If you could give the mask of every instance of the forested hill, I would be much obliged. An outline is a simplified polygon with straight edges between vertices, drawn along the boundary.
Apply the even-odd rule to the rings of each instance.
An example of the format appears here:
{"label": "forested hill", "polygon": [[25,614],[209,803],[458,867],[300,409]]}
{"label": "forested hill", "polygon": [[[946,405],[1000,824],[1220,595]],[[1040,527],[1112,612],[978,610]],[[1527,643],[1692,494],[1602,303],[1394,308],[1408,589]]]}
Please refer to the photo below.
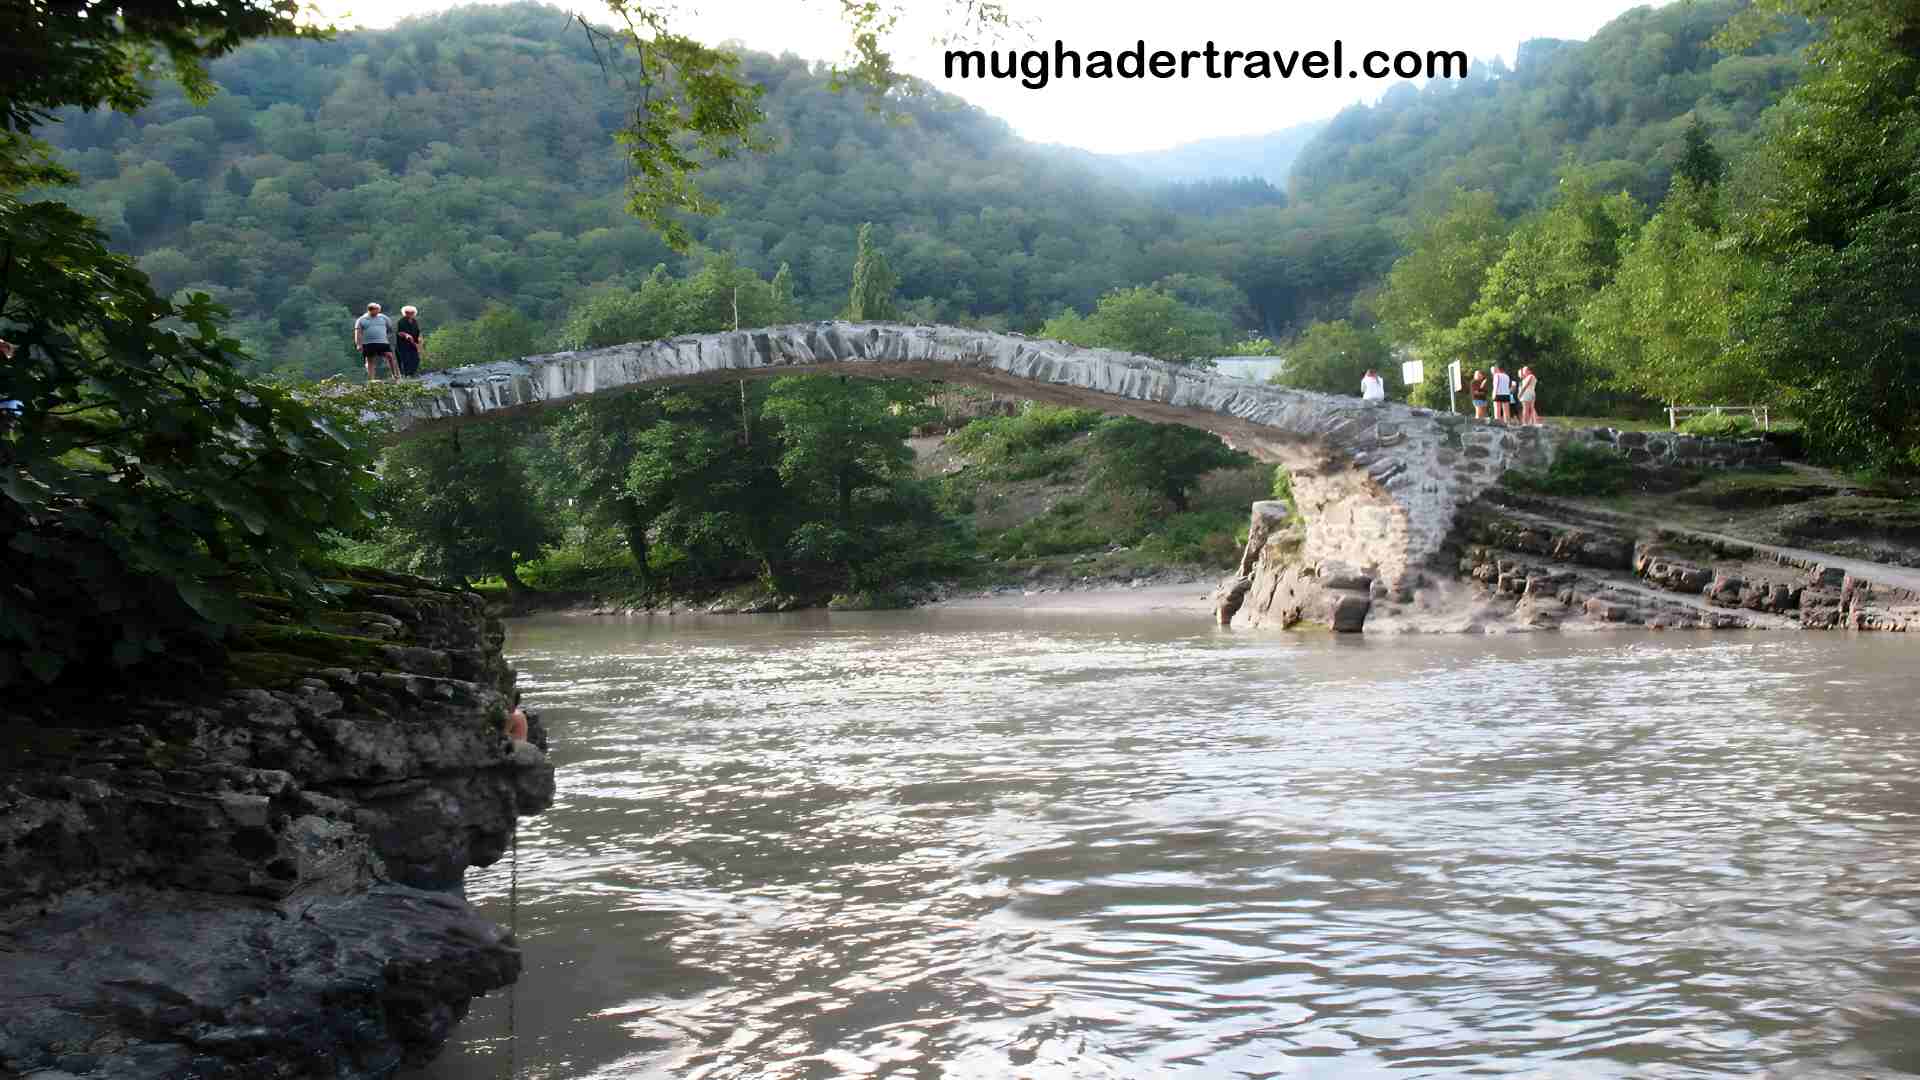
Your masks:
{"label": "forested hill", "polygon": [[[164,291],[202,287],[235,311],[234,334],[269,365],[315,375],[349,368],[347,324],[367,299],[420,305],[430,328],[501,304],[548,328],[596,285],[638,283],[657,263],[684,264],[624,209],[623,159],[611,136],[623,119],[624,92],[561,10],[531,5],[469,8],[324,42],[260,41],[213,65],[222,93],[198,109],[167,85],[139,115],[71,112],[48,132],[85,182],[62,196],[97,218]],[[1002,121],[940,94],[890,105],[891,115],[875,112],[858,92],[833,93],[826,75],[800,59],[748,53],[743,69],[763,87],[771,154],[745,156],[705,171],[702,182],[727,212],[690,223],[700,243],[768,276],[787,262],[803,312],[828,317],[844,305],[860,223],[875,221],[911,317],[1029,328],[1067,306],[1087,310],[1105,291],[1183,273],[1182,288],[1246,325],[1281,331],[1385,270],[1392,239],[1370,221],[1338,222],[1286,209],[1281,191],[1261,182],[1146,190],[1017,139]]]}
{"label": "forested hill", "polygon": [[[1343,317],[1352,298],[1382,278],[1425,191],[1457,184],[1493,187],[1513,212],[1549,189],[1563,154],[1609,162],[1634,191],[1660,190],[1681,114],[1699,106],[1727,139],[1747,130],[1795,69],[1784,53],[1722,59],[1702,44],[1735,5],[1721,0],[1627,14],[1586,45],[1531,46],[1514,73],[1461,86],[1395,90],[1376,108],[1349,110],[1311,142],[1295,167],[1293,199],[1262,178],[1154,185],[1121,179],[1109,163],[1027,144],[986,113],[937,93],[874,111],[859,93],[833,93],[826,74],[799,58],[745,54],[744,71],[763,87],[770,153],[723,162],[702,175],[725,214],[689,223],[700,244],[766,277],[787,263],[800,311],[832,316],[845,304],[859,224],[870,220],[897,273],[906,317],[1031,331],[1066,307],[1084,312],[1110,290],[1153,283],[1247,331],[1281,339],[1314,319]],[[353,368],[347,325],[368,299],[420,305],[429,330],[503,306],[534,324],[539,345],[596,287],[638,284],[656,264],[692,269],[624,209],[624,158],[611,139],[628,106],[620,80],[603,69],[584,34],[556,7],[474,7],[327,41],[257,41],[212,67],[223,91],[201,109],[168,84],[139,115],[71,112],[46,131],[84,181],[61,196],[97,218],[164,291],[204,288],[234,311],[233,333],[268,367],[314,376]]]}
{"label": "forested hill", "polygon": [[1685,128],[1695,114],[1709,127],[1721,152],[1737,158],[1751,142],[1759,114],[1778,99],[1800,74],[1799,50],[1811,36],[1807,28],[1774,36],[1742,54],[1729,56],[1709,41],[1746,3],[1741,0],[1695,0],[1627,11],[1584,42],[1535,39],[1519,48],[1512,71],[1497,63],[1477,65],[1471,80],[1395,86],[1376,106],[1354,106],[1340,113],[1295,161],[1291,194],[1299,201],[1368,204],[1395,215],[1455,188],[1492,191],[1508,215],[1536,208],[1569,159],[1587,168],[1596,189],[1627,190],[1645,205],[1655,204],[1666,193]]}

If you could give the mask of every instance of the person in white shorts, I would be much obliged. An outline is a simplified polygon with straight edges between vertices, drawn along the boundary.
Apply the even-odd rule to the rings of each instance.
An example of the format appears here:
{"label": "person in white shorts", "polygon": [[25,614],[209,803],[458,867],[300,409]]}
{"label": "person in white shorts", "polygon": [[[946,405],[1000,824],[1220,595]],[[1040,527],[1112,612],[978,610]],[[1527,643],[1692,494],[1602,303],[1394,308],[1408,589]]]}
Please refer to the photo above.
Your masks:
{"label": "person in white shorts", "polygon": [[1521,423],[1537,427],[1540,423],[1535,403],[1537,394],[1537,377],[1530,367],[1524,366],[1520,369],[1520,378],[1517,396],[1522,408]]}

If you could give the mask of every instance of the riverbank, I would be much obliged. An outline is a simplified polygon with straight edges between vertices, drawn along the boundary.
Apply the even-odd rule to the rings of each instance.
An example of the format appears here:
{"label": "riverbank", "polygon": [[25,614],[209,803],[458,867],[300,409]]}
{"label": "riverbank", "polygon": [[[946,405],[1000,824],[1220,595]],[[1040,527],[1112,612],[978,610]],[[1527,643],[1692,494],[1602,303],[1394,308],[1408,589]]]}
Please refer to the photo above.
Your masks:
{"label": "riverbank", "polygon": [[1204,578],[1194,577],[1178,581],[1138,579],[1136,583],[1087,586],[1041,584],[1037,587],[1005,587],[957,594],[929,605],[936,608],[964,610],[1010,610],[1113,615],[1176,613],[1204,620],[1211,613],[1217,577]]}
{"label": "riverbank", "polygon": [[1078,567],[1070,560],[1045,559],[992,567],[966,579],[915,584],[902,590],[898,603],[872,606],[838,601],[826,596],[787,596],[748,586],[702,596],[672,596],[650,603],[619,595],[556,592],[489,596],[490,610],[499,617],[554,615],[577,617],[770,614],[809,610],[868,610],[915,607],[1075,610],[1126,613],[1180,611],[1203,616],[1210,610],[1210,596],[1223,570],[1199,566],[1145,567],[1099,572]]}

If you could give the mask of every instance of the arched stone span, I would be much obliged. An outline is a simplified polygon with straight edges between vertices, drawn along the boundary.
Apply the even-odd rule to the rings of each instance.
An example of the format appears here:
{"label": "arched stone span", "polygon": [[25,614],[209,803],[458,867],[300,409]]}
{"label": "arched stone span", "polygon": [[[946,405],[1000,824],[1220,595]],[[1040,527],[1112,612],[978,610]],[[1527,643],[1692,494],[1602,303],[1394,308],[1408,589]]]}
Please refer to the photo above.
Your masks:
{"label": "arched stone span", "polygon": [[389,416],[396,439],[645,386],[831,371],[860,376],[933,379],[1001,391],[1032,399],[1202,428],[1263,461],[1282,463],[1294,477],[1295,498],[1307,531],[1300,562],[1314,574],[1359,573],[1390,590],[1405,588],[1441,547],[1458,506],[1474,498],[1516,458],[1542,462],[1552,449],[1530,429],[1503,432],[1472,425],[1461,417],[1398,405],[1269,387],[1116,351],[944,326],[820,322],[693,336],[548,355],[426,374],[419,384],[441,392]]}

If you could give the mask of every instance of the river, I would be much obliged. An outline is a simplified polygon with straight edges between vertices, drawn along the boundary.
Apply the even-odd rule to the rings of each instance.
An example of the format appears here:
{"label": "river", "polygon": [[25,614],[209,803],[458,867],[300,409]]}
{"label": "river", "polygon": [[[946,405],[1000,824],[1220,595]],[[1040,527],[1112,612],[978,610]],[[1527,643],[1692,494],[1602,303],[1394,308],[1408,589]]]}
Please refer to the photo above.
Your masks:
{"label": "river", "polygon": [[469,895],[524,943],[527,969],[516,989],[481,1000],[424,1078],[1160,1077],[1887,1077],[1920,1074],[1920,649],[1908,635],[1599,633],[1371,638],[1217,630],[1194,616],[934,609],[911,612],[623,620],[546,617],[512,623],[508,649],[553,736],[561,790],[551,811],[522,823],[516,857],[468,876]]}

